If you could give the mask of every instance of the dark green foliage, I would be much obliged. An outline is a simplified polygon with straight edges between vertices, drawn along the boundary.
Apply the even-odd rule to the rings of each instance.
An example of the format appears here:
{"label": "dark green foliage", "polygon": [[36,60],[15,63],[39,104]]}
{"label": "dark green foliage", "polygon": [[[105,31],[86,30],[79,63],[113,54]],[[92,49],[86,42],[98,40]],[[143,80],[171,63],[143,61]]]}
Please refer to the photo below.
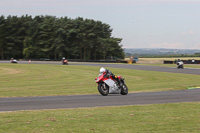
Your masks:
{"label": "dark green foliage", "polygon": [[0,59],[9,59],[12,57],[19,59],[20,58],[24,58],[26,59],[31,58],[37,59],[41,58],[58,59],[65,57],[69,59],[77,59],[92,60],[105,59],[109,56],[120,58],[124,58],[124,52],[121,45],[119,45],[122,39],[112,37],[112,30],[108,24],[103,23],[100,21],[95,21],[91,19],[84,19],[80,17],[73,19],[65,17],[57,18],[53,16],[35,16],[33,19],[32,16],[27,15],[19,17],[15,16],[9,16],[6,18],[3,16],[0,17]]}

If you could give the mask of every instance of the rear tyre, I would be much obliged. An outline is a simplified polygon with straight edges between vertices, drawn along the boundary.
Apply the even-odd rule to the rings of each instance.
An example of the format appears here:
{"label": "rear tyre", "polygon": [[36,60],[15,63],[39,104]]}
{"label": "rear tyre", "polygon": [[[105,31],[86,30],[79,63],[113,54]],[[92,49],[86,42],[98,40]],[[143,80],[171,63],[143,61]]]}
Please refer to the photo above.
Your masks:
{"label": "rear tyre", "polygon": [[128,93],[128,88],[124,83],[121,90],[121,95],[127,95]]}
{"label": "rear tyre", "polygon": [[105,83],[99,83],[98,86],[98,90],[101,95],[106,96],[107,96],[109,92],[109,88],[108,87]]}

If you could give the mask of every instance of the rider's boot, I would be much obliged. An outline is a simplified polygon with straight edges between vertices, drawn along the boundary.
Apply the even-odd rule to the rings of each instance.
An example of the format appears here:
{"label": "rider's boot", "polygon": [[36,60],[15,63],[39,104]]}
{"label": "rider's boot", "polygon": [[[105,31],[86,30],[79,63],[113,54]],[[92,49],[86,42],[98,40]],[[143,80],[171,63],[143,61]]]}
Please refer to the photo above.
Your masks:
{"label": "rider's boot", "polygon": [[123,88],[123,86],[122,82],[118,79],[117,81],[119,86],[119,88]]}

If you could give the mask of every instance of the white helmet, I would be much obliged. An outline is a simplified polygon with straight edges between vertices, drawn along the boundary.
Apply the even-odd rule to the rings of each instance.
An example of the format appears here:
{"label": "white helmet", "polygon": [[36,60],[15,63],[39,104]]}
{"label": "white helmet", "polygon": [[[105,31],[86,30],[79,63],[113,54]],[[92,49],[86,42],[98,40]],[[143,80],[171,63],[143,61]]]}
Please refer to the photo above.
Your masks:
{"label": "white helmet", "polygon": [[106,69],[102,67],[101,69],[100,67],[100,73],[102,73],[106,71]]}

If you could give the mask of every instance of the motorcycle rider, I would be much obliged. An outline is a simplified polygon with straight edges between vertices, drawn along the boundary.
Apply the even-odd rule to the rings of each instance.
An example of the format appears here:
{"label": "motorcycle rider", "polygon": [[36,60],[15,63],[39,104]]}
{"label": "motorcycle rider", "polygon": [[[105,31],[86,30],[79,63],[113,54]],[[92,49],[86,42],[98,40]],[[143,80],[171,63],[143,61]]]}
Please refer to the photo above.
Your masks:
{"label": "motorcycle rider", "polygon": [[182,61],[179,59],[177,59],[177,68],[183,68],[183,61]]}
{"label": "motorcycle rider", "polygon": [[11,58],[10,62],[13,63],[13,60],[15,59]]}
{"label": "motorcycle rider", "polygon": [[67,59],[66,61],[65,57],[62,58],[62,63],[63,65],[67,63]]}
{"label": "motorcycle rider", "polygon": [[17,60],[13,58],[11,58],[10,62],[13,63],[17,63]]}
{"label": "motorcycle rider", "polygon": [[64,62],[65,58],[64,56],[62,59],[62,62]]}
{"label": "motorcycle rider", "polygon": [[101,69],[100,67],[100,74],[98,75],[102,75],[105,71],[106,72],[105,77],[109,77],[110,76],[117,81],[117,85],[121,88],[122,88],[122,84],[118,77],[113,74],[109,69],[105,69],[103,66]]}

